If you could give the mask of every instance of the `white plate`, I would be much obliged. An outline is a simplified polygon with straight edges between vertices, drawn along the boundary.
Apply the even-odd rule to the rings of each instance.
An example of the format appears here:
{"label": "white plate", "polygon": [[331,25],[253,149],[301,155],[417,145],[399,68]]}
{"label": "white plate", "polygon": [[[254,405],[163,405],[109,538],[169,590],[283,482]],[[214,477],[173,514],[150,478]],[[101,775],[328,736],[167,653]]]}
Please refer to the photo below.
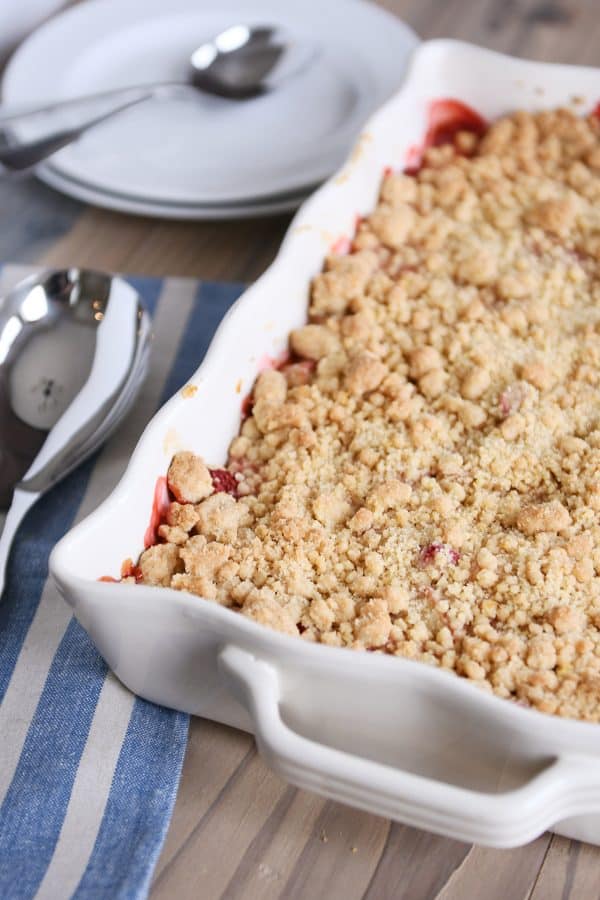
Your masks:
{"label": "white plate", "polygon": [[151,202],[140,200],[114,192],[97,190],[83,182],[67,177],[49,167],[38,175],[48,185],[85,203],[129,214],[177,220],[223,221],[232,219],[259,218],[291,212],[298,208],[308,195],[305,191],[287,193],[238,203],[196,204]]}
{"label": "white plate", "polygon": [[418,39],[402,22],[363,0],[328,0],[326,16],[321,0],[282,3],[277,0],[221,0],[218,6],[203,0],[93,0],[65,12],[27,39],[8,65],[3,84],[3,100],[8,105],[67,97],[129,84],[183,78],[191,51],[202,41],[233,23],[278,24],[299,39],[306,37],[321,44],[320,54],[313,65],[272,94],[240,103],[190,92],[189,98],[152,100],[115,118],[56,155],[38,171],[44,180],[61,175],[97,191],[121,195],[138,204],[189,204],[244,203],[250,198],[302,189],[328,176],[340,163],[368,115],[400,85],[408,57]]}
{"label": "white plate", "polygon": [[65,0],[26,0],[26,2],[14,2],[14,0],[4,0],[0,5],[0,63],[4,60],[12,48],[29,32],[37,25],[65,4]]}

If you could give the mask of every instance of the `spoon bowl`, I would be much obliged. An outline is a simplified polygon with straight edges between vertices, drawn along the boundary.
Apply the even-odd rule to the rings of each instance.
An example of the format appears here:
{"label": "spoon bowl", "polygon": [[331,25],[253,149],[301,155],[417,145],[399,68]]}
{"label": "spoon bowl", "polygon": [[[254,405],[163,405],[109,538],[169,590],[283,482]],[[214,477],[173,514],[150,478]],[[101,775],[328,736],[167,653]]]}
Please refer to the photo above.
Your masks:
{"label": "spoon bowl", "polygon": [[286,80],[307,67],[316,54],[316,45],[308,41],[296,42],[279,27],[234,25],[198,47],[191,55],[189,83],[202,92],[238,100],[249,99],[276,89]]}
{"label": "spoon bowl", "polygon": [[9,547],[19,521],[30,506],[103,443],[128,410],[144,378],[148,359],[150,323],[136,290],[119,278],[87,270],[67,269],[28,278],[9,293],[0,305],[0,509],[10,508],[0,542],[0,594]]}
{"label": "spoon bowl", "polygon": [[80,273],[76,277],[72,271],[51,273],[41,280],[34,276],[18,285],[6,298],[0,310],[0,509],[9,507],[14,486],[30,467],[48,434],[87,380],[91,369],[96,332],[108,298],[109,278],[92,273]]}

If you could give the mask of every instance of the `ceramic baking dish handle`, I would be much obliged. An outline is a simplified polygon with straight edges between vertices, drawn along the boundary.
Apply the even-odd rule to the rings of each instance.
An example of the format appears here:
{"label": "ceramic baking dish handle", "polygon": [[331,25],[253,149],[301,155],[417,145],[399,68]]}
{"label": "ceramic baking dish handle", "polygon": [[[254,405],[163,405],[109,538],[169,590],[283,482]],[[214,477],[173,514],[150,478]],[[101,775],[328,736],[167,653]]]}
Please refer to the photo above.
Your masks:
{"label": "ceramic baking dish handle", "polygon": [[328,746],[294,732],[284,721],[280,713],[280,690],[277,672],[274,666],[233,645],[228,645],[221,651],[219,663],[231,691],[247,710],[253,723],[255,736],[260,750],[274,770],[293,783],[351,805],[425,829],[466,841],[500,847],[516,846],[528,842],[559,821],[578,815],[600,814],[600,778],[597,762],[589,757],[560,757],[521,787],[500,794],[483,793],[414,774]]}

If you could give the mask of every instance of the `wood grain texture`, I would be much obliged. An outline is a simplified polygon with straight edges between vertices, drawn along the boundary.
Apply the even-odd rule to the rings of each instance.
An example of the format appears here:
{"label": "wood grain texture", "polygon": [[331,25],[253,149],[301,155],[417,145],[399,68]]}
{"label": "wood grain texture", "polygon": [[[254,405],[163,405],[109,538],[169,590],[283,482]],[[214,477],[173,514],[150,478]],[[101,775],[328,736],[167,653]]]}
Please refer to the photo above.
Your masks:
{"label": "wood grain texture", "polygon": [[[175,812],[153,883],[152,899],[299,900],[401,900],[480,900],[596,900],[600,895],[600,850],[546,834],[526,847],[508,851],[489,850],[426,834],[319,798],[286,785],[262,763],[250,736],[209,722],[194,719]],[[286,217],[214,224],[159,221],[87,208],[31,180],[0,184],[0,258],[9,261],[39,262],[54,265],[82,265],[156,276],[170,275],[252,281],[272,260],[290,218]],[[402,17],[424,38],[456,37],[517,55],[563,62],[600,64],[600,22],[598,0],[380,0],[381,5]]]}
{"label": "wood grain texture", "polygon": [[221,223],[183,223],[141,218],[104,210],[86,209],[81,214],[70,231],[55,242],[42,256],[43,262],[56,266],[70,265],[87,266],[152,276],[173,275],[218,280],[253,281],[273,259],[289,221],[289,216]]}
{"label": "wood grain texture", "polygon": [[598,848],[565,839],[555,835],[550,842],[549,850],[530,894],[528,900],[579,900],[579,898],[596,898],[600,896],[600,869]]}

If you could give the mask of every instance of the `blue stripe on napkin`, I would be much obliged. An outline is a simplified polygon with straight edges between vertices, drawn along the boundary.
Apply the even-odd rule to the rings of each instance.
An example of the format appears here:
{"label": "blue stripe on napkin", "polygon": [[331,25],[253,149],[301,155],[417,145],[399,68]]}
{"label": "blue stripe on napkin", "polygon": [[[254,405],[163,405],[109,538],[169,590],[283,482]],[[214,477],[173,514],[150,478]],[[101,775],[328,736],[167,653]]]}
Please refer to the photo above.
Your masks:
{"label": "blue stripe on napkin", "polygon": [[[135,703],[99,834],[85,873],[74,896],[80,900],[96,897],[124,898],[144,896],[148,889],[153,869],[166,834],[182,764],[188,729],[188,716],[163,709],[138,698]],[[153,755],[139,751],[144,744],[163,748],[161,755]],[[130,835],[135,835],[135,843],[131,841]]]}
{"label": "blue stripe on napkin", "polygon": [[50,861],[65,815],[73,783],[107,669],[91,641],[73,618],[68,627],[54,660],[26,739],[17,769],[0,811],[0,846],[2,850],[2,865],[0,869],[0,897],[33,897]]}
{"label": "blue stripe on napkin", "polygon": [[200,287],[199,301],[192,310],[185,333],[180,344],[178,355],[167,380],[160,404],[166,402],[188,380],[197,368],[197,364],[190,365],[191,360],[200,361],[206,353],[215,332],[224,314],[242,292],[244,285],[235,283],[203,283]]}
{"label": "blue stripe on napkin", "polygon": [[[98,701],[108,670],[84,630],[72,619],[60,641],[32,717],[13,777],[0,808],[0,898],[33,898],[51,864]],[[74,894],[78,897],[144,898],[166,833],[177,789],[187,740],[188,716],[153,705],[138,698],[134,702],[103,812],[99,816],[96,839]],[[11,690],[10,680],[34,618],[47,576],[48,556],[53,545],[69,529],[77,513],[98,458],[88,461],[46,496],[30,511],[17,536],[8,570],[6,592],[0,604],[0,699]],[[204,284],[196,291],[192,308],[157,407],[193,375],[224,313],[241,292],[241,285]],[[144,278],[129,279],[143,297],[147,308],[153,312],[162,293],[161,303],[169,301],[168,281]],[[0,765],[2,760],[2,742],[0,738]]]}

